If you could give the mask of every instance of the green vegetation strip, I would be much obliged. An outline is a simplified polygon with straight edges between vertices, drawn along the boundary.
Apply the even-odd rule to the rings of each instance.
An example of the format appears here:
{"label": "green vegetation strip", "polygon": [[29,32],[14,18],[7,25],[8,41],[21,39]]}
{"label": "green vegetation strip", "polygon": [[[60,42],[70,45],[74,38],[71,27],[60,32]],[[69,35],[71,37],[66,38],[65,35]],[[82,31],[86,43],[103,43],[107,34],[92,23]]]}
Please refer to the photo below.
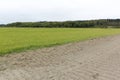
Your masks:
{"label": "green vegetation strip", "polygon": [[71,42],[81,41],[90,39],[100,37],[107,36],[111,35],[120,34],[120,29],[96,29],[92,28],[86,29],[80,28],[82,29],[78,28],[0,28],[0,55],[2,55],[10,53],[25,51],[25,50],[32,49],[47,47],[55,45],[68,43]]}

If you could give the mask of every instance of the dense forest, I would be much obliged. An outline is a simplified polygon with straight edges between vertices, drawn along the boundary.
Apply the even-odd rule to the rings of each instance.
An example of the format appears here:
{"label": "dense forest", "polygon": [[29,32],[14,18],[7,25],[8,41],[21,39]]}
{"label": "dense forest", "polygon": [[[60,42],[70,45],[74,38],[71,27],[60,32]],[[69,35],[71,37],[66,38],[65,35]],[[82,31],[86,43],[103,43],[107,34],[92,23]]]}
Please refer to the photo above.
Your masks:
{"label": "dense forest", "polygon": [[56,22],[50,22],[46,21],[36,22],[18,22],[6,24],[1,24],[0,26],[3,27],[3,26],[6,27],[28,27],[43,28],[98,28],[96,27],[101,28],[112,28],[110,27],[115,28],[119,28],[120,26],[120,19],[102,19],[98,20],[90,20],[76,21],[70,21]]}

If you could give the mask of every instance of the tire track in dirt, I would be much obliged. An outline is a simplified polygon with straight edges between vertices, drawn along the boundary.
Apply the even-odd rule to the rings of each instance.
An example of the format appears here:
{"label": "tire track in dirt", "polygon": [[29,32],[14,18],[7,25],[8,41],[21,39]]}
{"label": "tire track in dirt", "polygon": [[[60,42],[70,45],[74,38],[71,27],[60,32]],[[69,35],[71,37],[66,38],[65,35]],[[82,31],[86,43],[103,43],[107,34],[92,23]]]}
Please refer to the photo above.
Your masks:
{"label": "tire track in dirt", "polygon": [[103,38],[95,39],[82,42],[72,43],[67,44],[59,46],[52,47],[50,48],[46,48],[38,50],[24,52],[19,54],[15,54],[7,55],[3,57],[0,57],[0,80],[119,80],[120,78],[120,35],[115,36]]}

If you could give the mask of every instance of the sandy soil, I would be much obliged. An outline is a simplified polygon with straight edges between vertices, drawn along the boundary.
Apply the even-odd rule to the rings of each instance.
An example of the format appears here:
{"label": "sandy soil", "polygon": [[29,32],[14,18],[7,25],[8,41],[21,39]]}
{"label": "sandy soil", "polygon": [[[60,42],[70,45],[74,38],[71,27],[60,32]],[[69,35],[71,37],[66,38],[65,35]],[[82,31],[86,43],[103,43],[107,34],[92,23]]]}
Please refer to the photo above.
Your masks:
{"label": "sandy soil", "polygon": [[57,46],[49,48],[39,49],[41,50],[28,51],[23,53],[7,55],[3,57],[0,57],[0,80],[119,80],[120,78],[120,35],[118,35],[116,36],[109,37],[103,38],[95,39],[82,42],[72,43],[67,44],[59,46]]}

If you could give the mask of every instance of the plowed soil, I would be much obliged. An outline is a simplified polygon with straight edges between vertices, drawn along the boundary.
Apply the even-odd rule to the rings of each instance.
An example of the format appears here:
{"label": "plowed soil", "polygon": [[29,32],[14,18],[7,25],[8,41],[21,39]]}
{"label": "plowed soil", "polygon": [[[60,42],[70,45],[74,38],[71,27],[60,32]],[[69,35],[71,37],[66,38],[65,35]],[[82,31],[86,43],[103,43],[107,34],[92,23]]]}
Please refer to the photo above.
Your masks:
{"label": "plowed soil", "polygon": [[0,80],[119,80],[120,78],[120,35],[116,35],[118,36],[114,36],[103,38],[94,39],[82,42],[71,43],[63,45],[47,48],[37,50],[33,50],[25,52],[18,53],[16,54],[12,54],[1,57],[0,58]]}

